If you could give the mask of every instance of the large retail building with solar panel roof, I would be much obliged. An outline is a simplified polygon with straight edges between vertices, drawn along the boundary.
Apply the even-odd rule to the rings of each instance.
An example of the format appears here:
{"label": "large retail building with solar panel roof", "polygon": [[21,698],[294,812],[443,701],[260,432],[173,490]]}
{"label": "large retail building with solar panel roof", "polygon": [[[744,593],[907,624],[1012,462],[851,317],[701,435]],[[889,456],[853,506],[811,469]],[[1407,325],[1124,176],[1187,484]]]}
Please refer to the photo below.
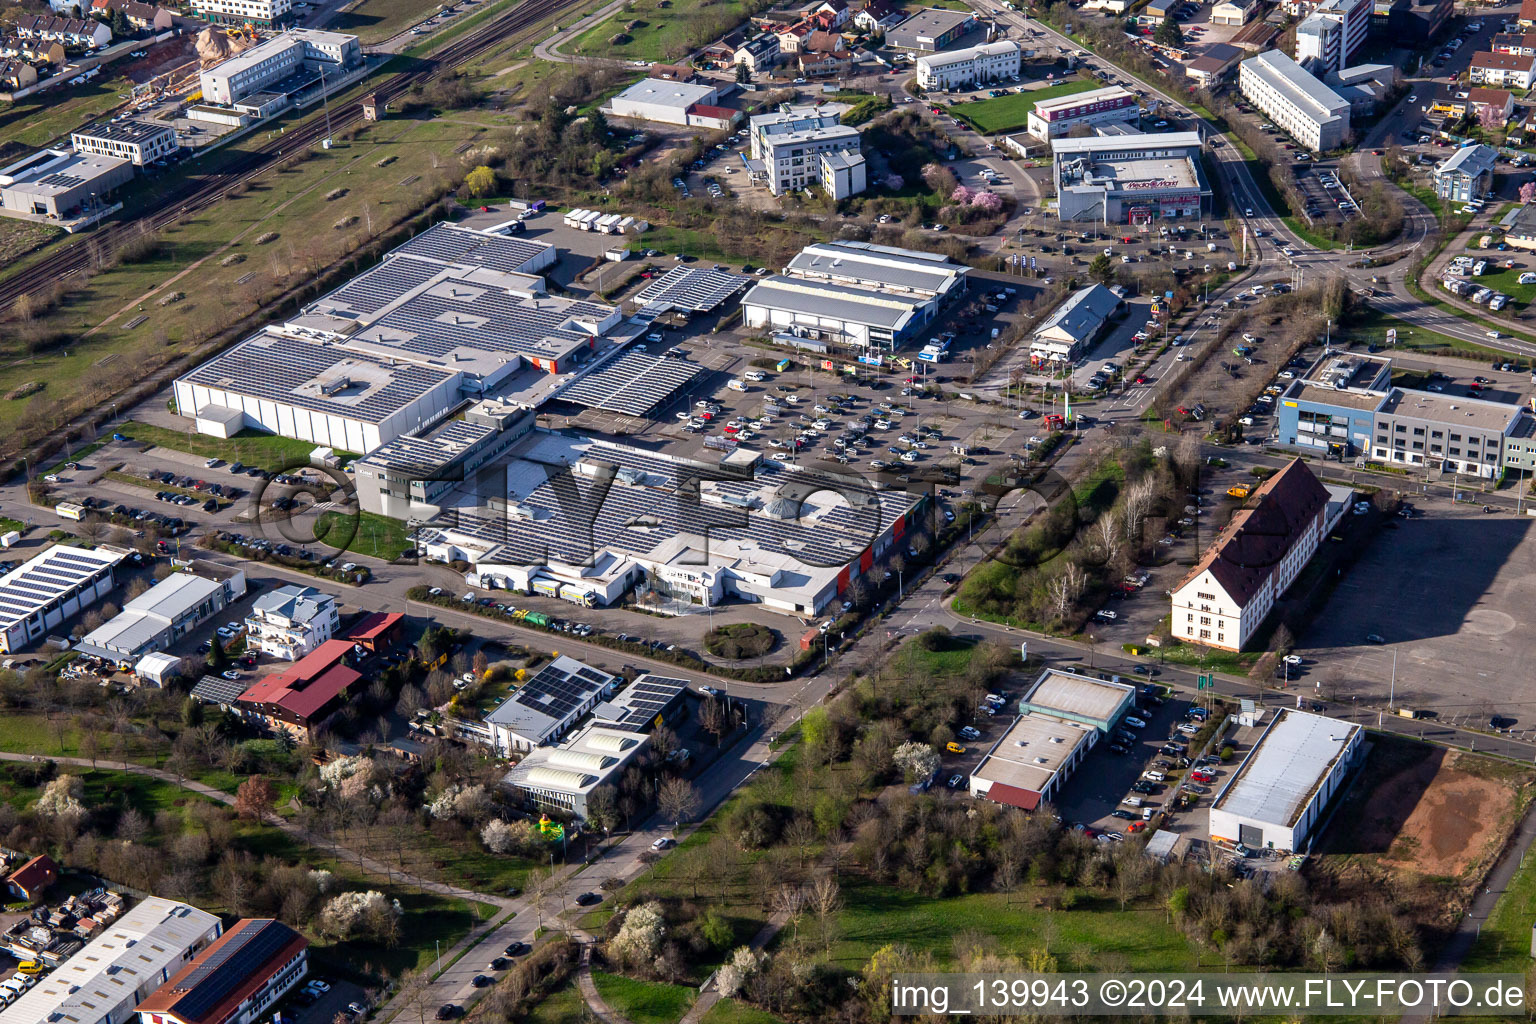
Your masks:
{"label": "large retail building with solar panel roof", "polygon": [[282,922],[271,919],[245,919],[236,923],[138,1006],[138,1024],[251,1024],[307,974],[307,939]]}
{"label": "large retail building with solar panel roof", "polygon": [[1364,731],[1360,726],[1323,716],[1292,709],[1278,709],[1237,770],[1216,793],[1209,815],[1210,838],[1255,849],[1301,852],[1309,848],[1315,827],[1322,822],[1329,801],[1343,786],[1345,778],[1361,756]]}
{"label": "large retail building with solar panel roof", "polygon": [[401,436],[423,431],[472,399],[492,396],[530,407],[539,404],[600,352],[599,341],[621,324],[621,311],[603,304],[548,296],[541,273],[558,260],[555,247],[490,229],[479,230],[441,222],[388,253],[383,262],[280,323],[273,324],[175,381],[177,411],[195,419],[198,431],[225,438],[250,427],[347,451],[369,452]]}

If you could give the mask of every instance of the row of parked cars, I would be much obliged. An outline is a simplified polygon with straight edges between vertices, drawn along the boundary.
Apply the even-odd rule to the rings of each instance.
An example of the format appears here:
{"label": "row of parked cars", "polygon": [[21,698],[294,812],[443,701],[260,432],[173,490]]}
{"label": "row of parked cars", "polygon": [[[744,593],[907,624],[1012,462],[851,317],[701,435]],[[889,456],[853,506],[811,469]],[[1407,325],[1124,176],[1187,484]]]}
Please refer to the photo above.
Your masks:
{"label": "row of parked cars", "polygon": [[21,963],[13,976],[0,983],[0,1006],[5,1006],[16,1000],[36,983],[44,968],[40,962],[29,960]]}

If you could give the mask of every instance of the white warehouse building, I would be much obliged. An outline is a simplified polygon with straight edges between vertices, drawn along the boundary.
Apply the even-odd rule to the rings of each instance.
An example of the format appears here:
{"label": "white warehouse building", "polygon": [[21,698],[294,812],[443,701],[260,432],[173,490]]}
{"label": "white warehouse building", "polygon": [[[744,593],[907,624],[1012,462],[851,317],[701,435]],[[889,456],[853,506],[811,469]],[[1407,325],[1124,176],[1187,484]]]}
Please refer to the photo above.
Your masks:
{"label": "white warehouse building", "polygon": [[0,1024],[41,1024],[66,1021],[70,1024],[124,1024],[134,1018],[135,1007],[187,964],[195,954],[223,934],[219,917],[189,905],[151,896],[129,911],[0,1012]]}
{"label": "white warehouse building", "polygon": [[14,653],[59,627],[69,618],[84,611],[111,591],[116,585],[116,568],[130,554],[127,550],[105,546],[90,549],[56,544],[0,577],[0,653]]}
{"label": "white warehouse building", "polygon": [[1360,755],[1364,732],[1361,726],[1292,709],[1280,709],[1231,778],[1217,794],[1209,812],[1209,833],[1212,840],[1238,844],[1250,849],[1299,852],[1307,850],[1330,800],[1339,789]]}
{"label": "white warehouse building", "polygon": [[1350,103],[1282,52],[1270,49],[1244,61],[1239,66],[1239,86],[1243,95],[1300,144],[1317,153],[1336,149],[1345,143],[1350,131]]}
{"label": "white warehouse building", "polygon": [[935,53],[921,57],[916,62],[918,85],[926,90],[948,90],[956,87],[992,82],[1018,75],[1020,70],[1021,47],[1016,41],[1002,40],[948,52]]}

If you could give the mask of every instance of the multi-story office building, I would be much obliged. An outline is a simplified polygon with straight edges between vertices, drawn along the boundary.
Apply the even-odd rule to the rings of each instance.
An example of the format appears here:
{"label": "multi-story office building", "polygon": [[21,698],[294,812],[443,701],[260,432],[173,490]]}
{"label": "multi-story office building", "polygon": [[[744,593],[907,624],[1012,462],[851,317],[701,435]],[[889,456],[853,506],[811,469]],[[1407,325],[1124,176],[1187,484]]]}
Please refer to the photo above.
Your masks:
{"label": "multi-story office building", "polygon": [[1443,199],[1465,202],[1480,198],[1491,188],[1498,151],[1491,146],[1477,144],[1461,147],[1446,160],[1434,168],[1432,178],[1436,194]]}
{"label": "multi-story office building", "polygon": [[[855,184],[854,174],[848,173],[838,180],[835,167],[829,171],[821,157],[828,154],[858,155],[860,147],[860,134],[857,128],[841,124],[838,115],[810,106],[785,106],[778,112],[753,116],[749,122],[751,158],[749,162],[753,177],[763,182],[775,195],[814,184],[825,184],[831,172],[834,186],[850,188]],[[845,198],[848,193],[840,195],[828,192],[835,198]],[[859,179],[857,191],[862,191],[863,183]],[[863,179],[862,171],[855,177]],[[843,169],[851,172],[851,165]]]}
{"label": "multi-story office building", "polygon": [[293,21],[292,0],[192,0],[191,9],[194,16],[216,24],[227,24],[242,25],[248,22],[264,28],[270,28],[288,24]]}
{"label": "multi-story office building", "polygon": [[1068,134],[1073,128],[1116,123],[1136,124],[1140,116],[1139,105],[1135,95],[1124,88],[1115,86],[1063,96],[1038,103],[1028,115],[1027,126],[1029,134],[1046,141]]}
{"label": "multi-story office building", "polygon": [[1374,0],[1322,0],[1297,28],[1297,61],[1303,64],[1316,59],[1318,72],[1337,71],[1345,67],[1364,44],[1369,32]]}
{"label": "multi-story office building", "polygon": [[283,92],[295,92],[318,84],[322,75],[337,76],[361,64],[362,52],[357,36],[312,29],[294,29],[280,34],[201,72],[201,83],[205,101],[230,106],[246,98],[281,87]]}
{"label": "multi-story office building", "polygon": [[931,91],[988,83],[1018,75],[1020,68],[1021,46],[1012,40],[1002,40],[948,52],[927,55],[917,59],[917,83],[921,88]]}
{"label": "multi-story office building", "polygon": [[140,120],[130,120],[115,123],[109,121],[87,126],[72,133],[71,144],[76,153],[126,159],[136,166],[143,166],[170,155],[178,148],[176,132],[172,125]]}
{"label": "multi-story office building", "polygon": [[1320,152],[1338,148],[1347,140],[1350,128],[1350,103],[1306,71],[1291,58],[1279,50],[1270,50],[1244,61],[1239,65],[1239,85],[1241,92],[1277,125],[1310,150]]}

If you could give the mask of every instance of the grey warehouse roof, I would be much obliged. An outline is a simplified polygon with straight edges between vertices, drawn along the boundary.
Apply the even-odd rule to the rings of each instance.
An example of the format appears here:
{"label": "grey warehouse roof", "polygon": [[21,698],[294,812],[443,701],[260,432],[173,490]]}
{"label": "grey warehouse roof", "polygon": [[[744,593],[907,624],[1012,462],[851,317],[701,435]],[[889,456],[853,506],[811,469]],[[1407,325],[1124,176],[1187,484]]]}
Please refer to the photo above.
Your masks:
{"label": "grey warehouse roof", "polygon": [[171,125],[139,120],[129,120],[120,122],[102,121],[76,130],[73,134],[92,139],[113,142],[140,143],[176,130]]}
{"label": "grey warehouse roof", "polygon": [[1213,806],[1232,814],[1289,827],[1294,825],[1321,781],[1345,750],[1359,726],[1316,715],[1283,708],[1245,761],[1238,774],[1219,796]]}
{"label": "grey warehouse roof", "polygon": [[895,330],[901,329],[913,315],[914,305],[893,302],[894,297],[877,291],[818,281],[805,281],[787,277],[771,277],[757,284],[743,299],[743,304],[790,310],[809,315],[815,315]]}
{"label": "grey warehouse roof", "polygon": [[1278,50],[1269,50],[1243,61],[1242,66],[1259,75],[1274,88],[1285,93],[1291,102],[1310,107],[1313,117],[1325,118],[1348,110],[1348,103],[1335,92],[1305,70],[1290,57]]}
{"label": "grey warehouse roof", "polygon": [[1080,290],[1067,299],[1036,331],[1036,336],[1053,329],[1063,330],[1075,339],[1081,340],[1091,336],[1118,307],[1120,299],[1106,287],[1096,284]]}

